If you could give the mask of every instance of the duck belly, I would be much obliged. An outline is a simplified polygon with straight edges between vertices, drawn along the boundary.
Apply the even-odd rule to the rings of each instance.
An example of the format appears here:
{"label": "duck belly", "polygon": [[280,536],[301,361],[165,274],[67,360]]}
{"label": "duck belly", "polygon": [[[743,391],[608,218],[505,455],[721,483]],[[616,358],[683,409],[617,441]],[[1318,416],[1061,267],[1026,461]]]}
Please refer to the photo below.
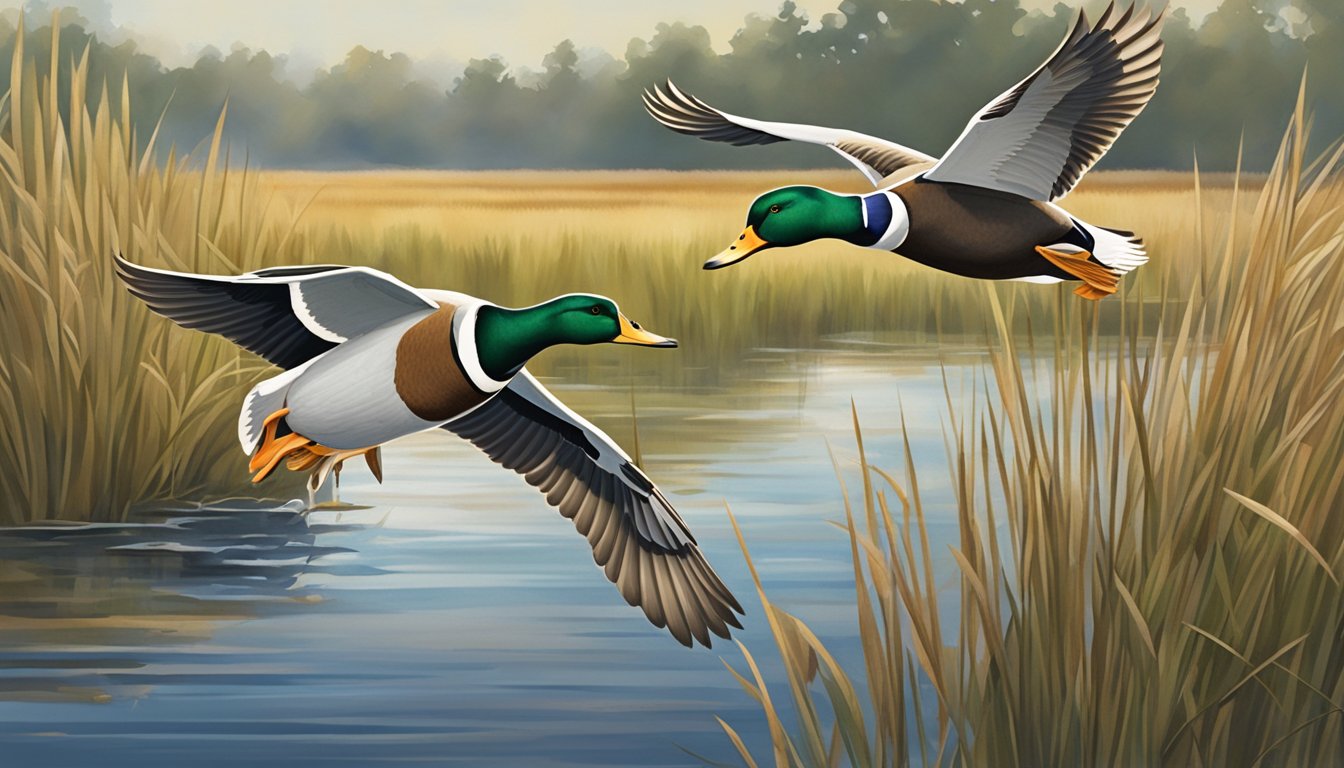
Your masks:
{"label": "duck belly", "polygon": [[435,427],[442,423],[418,417],[399,396],[396,386],[397,355],[399,343],[406,332],[425,318],[426,314],[418,314],[345,342],[316,360],[289,386],[285,405],[290,411],[284,418],[290,429],[324,447],[337,450],[353,450],[371,447],[403,436]]}
{"label": "duck belly", "polygon": [[932,267],[963,276],[984,279],[1015,279],[1041,277],[1075,279],[1038,256],[1035,246],[1066,242],[1074,228],[1074,221],[1065,211],[1051,204],[972,186],[918,180],[892,190],[905,203],[910,221],[908,236],[895,251],[905,257]]}

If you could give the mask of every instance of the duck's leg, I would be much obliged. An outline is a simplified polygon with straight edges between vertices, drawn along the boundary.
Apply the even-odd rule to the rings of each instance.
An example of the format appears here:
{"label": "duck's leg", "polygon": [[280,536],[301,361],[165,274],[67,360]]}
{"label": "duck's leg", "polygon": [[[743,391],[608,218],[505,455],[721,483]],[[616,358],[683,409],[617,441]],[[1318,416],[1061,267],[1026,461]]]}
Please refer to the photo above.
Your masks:
{"label": "duck's leg", "polygon": [[1099,300],[1115,293],[1118,288],[1120,275],[1109,268],[1090,260],[1092,255],[1089,251],[1068,252],[1047,246],[1035,246],[1036,252],[1057,268],[1083,281],[1083,285],[1075,289],[1074,293],[1088,300]]}
{"label": "duck's leg", "polygon": [[380,446],[376,446],[367,450],[363,453],[366,463],[371,473],[381,485],[383,481],[383,477]]}
{"label": "duck's leg", "polygon": [[1074,289],[1074,293],[1083,298],[1095,301],[1103,299],[1113,294],[1114,290],[1109,292],[1105,290],[1097,288],[1085,282],[1084,284]]}
{"label": "duck's leg", "polygon": [[343,460],[338,457],[335,462],[332,472],[333,490],[333,498],[332,500],[335,505],[340,503],[339,493],[340,491],[340,476],[343,465]]}
{"label": "duck's leg", "polygon": [[339,504],[339,490],[340,474],[345,461],[363,454],[376,479],[382,483],[380,452],[378,446],[365,449],[345,450],[336,450],[317,444],[305,447],[306,455],[300,460],[291,460],[290,469],[311,469],[308,485],[311,494],[315,494],[330,478],[331,482],[331,498],[323,500],[323,503]]}
{"label": "duck's leg", "polygon": [[314,446],[315,460],[309,464],[311,470],[307,485],[314,499],[319,492],[325,490],[325,497],[319,503],[339,503],[338,490],[331,477],[332,470],[337,460],[337,453],[321,446]]}
{"label": "duck's leg", "polygon": [[320,466],[309,474],[308,481],[305,485],[308,490],[310,501],[309,505],[310,509],[324,505],[332,504],[337,502],[334,485],[330,481],[330,474]]}

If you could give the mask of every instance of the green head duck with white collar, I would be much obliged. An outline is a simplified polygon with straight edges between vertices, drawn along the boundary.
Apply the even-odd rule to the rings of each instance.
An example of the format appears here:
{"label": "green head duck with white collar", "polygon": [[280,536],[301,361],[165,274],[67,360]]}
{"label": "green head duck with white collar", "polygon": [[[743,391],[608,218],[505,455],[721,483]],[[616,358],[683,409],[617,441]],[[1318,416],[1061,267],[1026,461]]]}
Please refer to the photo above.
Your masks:
{"label": "green head duck with white collar", "polygon": [[716,269],[728,266],[769,248],[796,246],[816,240],[830,238],[841,239],[856,245],[871,247],[882,237],[893,217],[892,205],[884,192],[865,196],[835,193],[813,186],[789,186],[770,191],[758,197],[750,206],[745,229],[729,247],[705,263],[704,269]]}
{"label": "green head duck with white collar", "polygon": [[490,305],[481,306],[477,317],[475,334],[481,366],[492,378],[504,380],[518,372],[530,358],[547,348],[559,344],[582,344],[613,343],[660,347],[677,347],[676,340],[650,333],[626,317],[611,299],[591,294],[569,294],[530,307],[514,309]]}

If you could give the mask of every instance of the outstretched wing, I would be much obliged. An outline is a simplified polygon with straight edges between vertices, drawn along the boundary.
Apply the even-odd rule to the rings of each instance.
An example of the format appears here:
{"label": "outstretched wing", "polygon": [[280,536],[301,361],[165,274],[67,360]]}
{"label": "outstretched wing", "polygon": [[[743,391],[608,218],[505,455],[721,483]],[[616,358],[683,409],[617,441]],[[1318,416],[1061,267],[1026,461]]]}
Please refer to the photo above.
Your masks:
{"label": "outstretched wing", "polygon": [[131,293],[145,302],[151,310],[187,328],[223,335],[246,349],[283,368],[293,368],[345,341],[411,313],[438,309],[438,305],[423,294],[386,273],[363,267],[324,265],[272,268],[230,277],[173,272],[136,265],[116,255],[116,270]]}
{"label": "outstretched wing", "polygon": [[1112,1],[1094,27],[1082,12],[1061,46],[1036,72],[992,101],[973,118],[955,144],[925,177],[933,181],[962,183],[1008,192],[1043,201],[1058,199],[1072,189],[1084,173],[1103,156],[1126,126],[1142,111],[1157,89],[1163,44],[1159,34],[1165,14],[1131,6],[1120,14]]}
{"label": "outstretched wing", "polygon": [[743,609],[707,562],[686,525],[660,491],[605,433],[563,405],[524,369],[500,393],[479,408],[442,426],[476,445],[494,461],[522,475],[588,539],[595,560],[629,604],[639,606],[654,625],[668,628],[680,643],[691,647],[693,638],[707,647],[711,645],[710,632],[728,639],[730,626],[742,628],[735,615]]}
{"label": "outstretched wing", "polygon": [[800,124],[760,121],[723,112],[680,90],[669,80],[664,88],[656,86],[643,92],[644,107],[653,118],[673,131],[711,141],[728,143],[737,146],[775,143],[788,140],[817,144],[829,147],[856,166],[875,186],[885,177],[900,170],[936,162],[936,158],[892,142],[852,131]]}

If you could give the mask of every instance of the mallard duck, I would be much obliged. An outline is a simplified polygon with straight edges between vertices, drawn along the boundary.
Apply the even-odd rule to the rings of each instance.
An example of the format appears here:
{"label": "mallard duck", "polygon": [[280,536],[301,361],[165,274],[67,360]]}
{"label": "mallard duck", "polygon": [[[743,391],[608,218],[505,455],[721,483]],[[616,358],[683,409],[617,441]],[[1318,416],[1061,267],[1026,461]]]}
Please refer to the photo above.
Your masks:
{"label": "mallard duck", "polygon": [[726,639],[743,609],[707,562],[687,526],[664,495],[609,436],[562,404],[524,368],[539,351],[554,345],[612,343],[675,348],[676,341],[647,331],[627,318],[608,297],[573,293],[527,308],[505,308],[462,293],[414,288],[374,268],[328,265],[272,268],[230,277],[172,272],[133,264],[117,256],[115,268],[131,292],[155,312],[188,328],[222,335],[286,371],[255,385],[242,402],[237,438],[248,455],[254,483],[263,480],[284,460],[291,469],[309,472],[312,489],[345,460],[363,455],[381,480],[379,446],[402,436],[438,428],[470,441],[496,462],[522,475],[588,539],[595,560],[629,603],[640,607],[655,626],[668,628],[683,645],[711,645],[710,632]]}
{"label": "mallard duck", "polygon": [[856,166],[877,188],[871,194],[841,194],[809,186],[788,186],[761,195],[750,206],[745,229],[727,249],[705,263],[705,269],[722,268],[765,250],[834,237],[862,247],[895,252],[931,267],[971,278],[1049,283],[1082,281],[1075,293],[1093,301],[1115,293],[1121,276],[1148,261],[1142,241],[1131,232],[1087,224],[1055,205],[1103,155],[1126,126],[1141,112],[1156,90],[1163,47],[1159,32],[1166,12],[1155,14],[1145,7],[1118,12],[1113,2],[1093,26],[1081,12],[1061,46],[1039,69],[980,109],[941,160],[896,143],[851,131],[742,118],[715,108],[671,84],[644,91],[645,108],[658,122],[679,133],[736,145],[766,144],[789,140],[826,145]]}

